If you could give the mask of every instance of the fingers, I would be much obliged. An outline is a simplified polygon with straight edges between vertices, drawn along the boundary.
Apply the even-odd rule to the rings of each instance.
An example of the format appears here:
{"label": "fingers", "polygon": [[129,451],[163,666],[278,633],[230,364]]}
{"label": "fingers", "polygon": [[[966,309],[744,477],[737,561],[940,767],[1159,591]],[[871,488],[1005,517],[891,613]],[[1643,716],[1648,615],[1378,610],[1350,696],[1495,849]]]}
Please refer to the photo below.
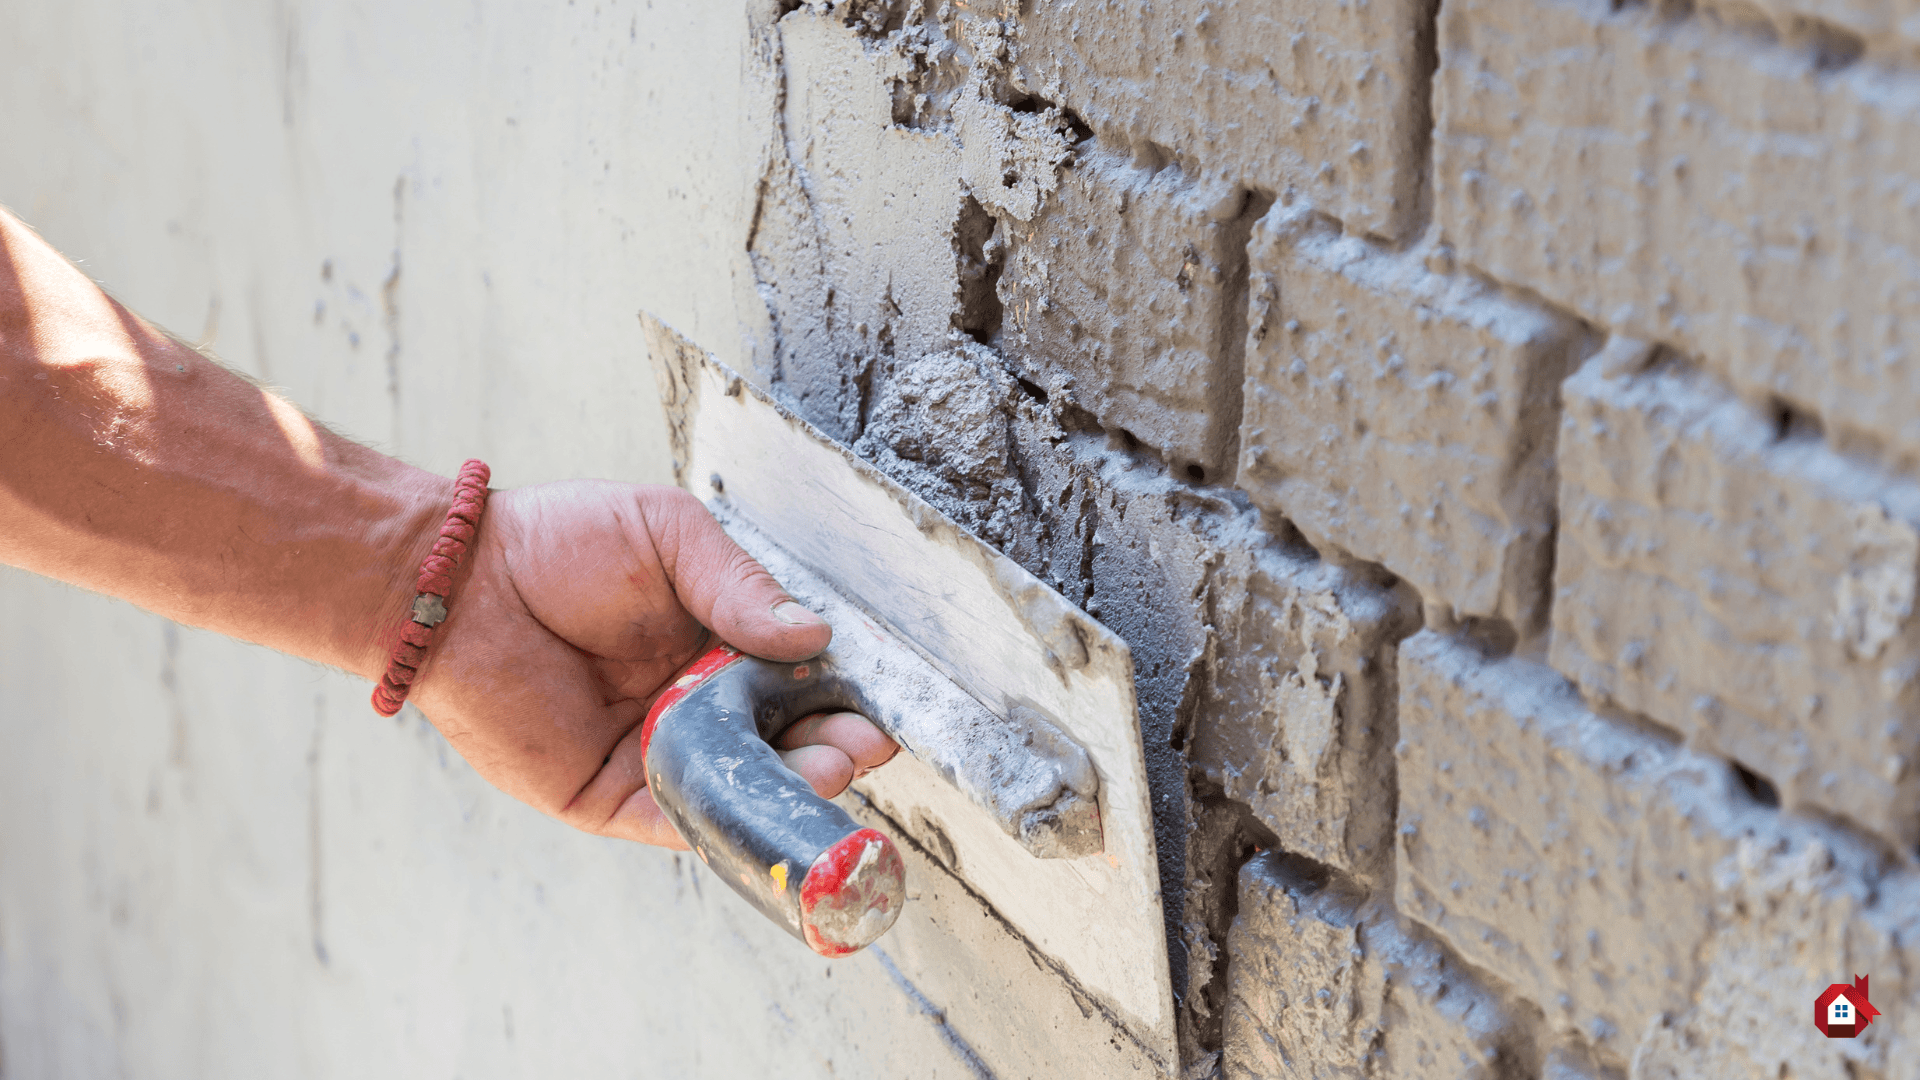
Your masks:
{"label": "fingers", "polygon": [[661,811],[649,790],[643,788],[635,792],[624,801],[611,819],[598,832],[603,835],[675,850],[690,850],[687,845]]}
{"label": "fingers", "polygon": [[[688,850],[687,846],[660,809],[648,789],[642,788],[626,797],[611,816],[596,826],[593,811],[582,808],[588,819],[573,821],[577,826],[598,834],[678,850]],[[807,781],[819,797],[831,799],[844,791],[855,775],[855,760],[836,746],[814,744],[784,751],[780,755],[783,762]],[[621,770],[605,768],[590,788],[603,782],[602,778]]]}
{"label": "fingers", "polygon": [[650,524],[657,525],[662,557],[682,606],[727,642],[753,655],[780,661],[796,661],[812,657],[827,647],[833,633],[825,621],[792,600],[776,580],[731,540],[697,499],[682,492],[664,492],[649,510]]}
{"label": "fingers", "polygon": [[898,744],[870,721],[854,712],[817,713],[796,722],[778,737],[775,745],[781,750],[791,750],[811,746],[830,746],[838,749],[849,758],[856,778],[887,762],[898,752]]}
{"label": "fingers", "polygon": [[[843,792],[852,781],[891,760],[900,749],[895,741],[864,717],[849,711],[810,715],[790,727],[774,742],[784,764],[805,779],[820,797],[831,799]],[[600,770],[560,816],[566,821],[589,832],[680,850],[687,847],[646,788],[638,728],[615,747]]]}
{"label": "fingers", "polygon": [[621,703],[634,711],[626,734],[608,751],[599,769],[556,816],[583,831],[683,849],[684,845],[647,790],[638,702]]}
{"label": "fingers", "polygon": [[821,745],[811,745],[781,752],[780,757],[788,767],[806,779],[819,797],[830,799],[843,792],[854,777],[854,764],[848,755],[836,747]]}
{"label": "fingers", "polygon": [[[640,728],[637,724],[610,751],[598,772],[557,816],[568,823],[592,833],[680,850],[687,848],[646,787]],[[854,780],[891,759],[898,751],[897,743],[864,717],[851,712],[819,713],[802,719],[780,735],[775,744],[784,763],[807,780],[821,798],[834,798]]]}

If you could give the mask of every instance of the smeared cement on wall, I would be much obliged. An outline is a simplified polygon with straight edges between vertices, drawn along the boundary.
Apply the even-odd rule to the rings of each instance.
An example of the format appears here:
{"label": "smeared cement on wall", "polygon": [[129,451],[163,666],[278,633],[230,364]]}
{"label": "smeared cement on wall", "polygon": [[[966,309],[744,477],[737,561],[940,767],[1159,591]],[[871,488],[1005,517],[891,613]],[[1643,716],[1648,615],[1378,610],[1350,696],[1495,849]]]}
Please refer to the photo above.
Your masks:
{"label": "smeared cement on wall", "polygon": [[[1909,148],[1920,143],[1914,22],[1897,4],[1459,0],[1315,4],[1138,0],[758,0],[739,13],[667,16],[636,2],[527,18],[391,3],[373,26],[201,0],[165,17],[82,2],[25,9],[2,86],[28,152],[0,164],[5,197],[167,325],[223,335],[216,348],[345,428],[423,457],[490,455],[505,483],[576,472],[665,477],[631,314],[653,309],[1117,631],[1133,648],[1168,923],[1163,943],[1174,959],[1185,1076],[1560,1079],[1913,1076],[1920,777],[1916,372],[1901,321],[1920,304]],[[0,1028],[10,1066],[52,1076],[154,1071],[213,1076],[252,1048],[193,1001],[359,1075],[627,1069],[639,1053],[614,1036],[581,1037],[573,988],[590,968],[598,1001],[654,1003],[674,1021],[621,1029],[688,1075],[784,1066],[809,1075],[1101,1075],[1096,1059],[1051,1060],[1045,1030],[1099,1031],[1099,1014],[1020,1008],[1042,966],[968,889],[926,822],[909,823],[938,917],[965,921],[1008,979],[984,996],[949,958],[759,975],[755,1037],[705,1042],[654,971],[691,960],[670,945],[620,953],[631,980],[603,973],[639,896],[727,974],[758,964],[761,944],[681,860],[622,873],[507,814],[418,726],[381,735],[297,669],[273,668],[241,704],[229,675],[247,662],[141,620],[10,582],[3,594],[41,633],[0,653],[0,681],[34,716],[6,785],[19,801],[0,879]],[[1804,1006],[1825,983],[1869,972],[1882,1017],[1860,1040],[1819,1039]],[[71,679],[44,627],[121,645],[141,676]],[[394,865],[421,867],[400,883],[495,947],[475,960],[457,931],[380,914]],[[370,985],[401,987],[355,1047],[329,1048],[329,1023],[366,1031]],[[734,976],[690,984],[700,1008],[740,1010]],[[532,971],[540,992],[497,1003],[477,990]],[[208,52],[234,60],[175,72],[153,57]],[[301,702],[289,731],[257,722],[283,699]]]}
{"label": "smeared cement on wall", "polygon": [[[752,260],[772,330],[761,370],[775,393],[1122,633],[1136,656],[1187,1062],[1194,1075],[1594,1077],[1709,1063],[1731,1045],[1647,1029],[1649,1007],[1671,1023],[1707,984],[1675,976],[1677,997],[1582,1019],[1470,940],[1445,896],[1494,871],[1457,852],[1434,884],[1415,840],[1440,811],[1493,823],[1495,807],[1431,802],[1461,763],[1418,756],[1430,729],[1470,703],[1430,704],[1429,671],[1399,649],[1421,627],[1456,645],[1457,678],[1574,694],[1727,763],[1718,800],[1777,799],[1765,814],[1839,813],[1879,841],[1912,847],[1907,688],[1919,541],[1898,447],[1911,432],[1833,390],[1774,380],[1791,403],[1760,401],[1760,339],[1715,354],[1744,309],[1683,253],[1730,243],[1709,208],[1646,211],[1678,233],[1635,232],[1634,266],[1659,257],[1673,286],[1649,307],[1635,306],[1657,273],[1626,284],[1604,236],[1574,251],[1594,215],[1566,193],[1615,182],[1615,161],[1548,160],[1565,101],[1585,100],[1526,49],[1538,5],[1543,38],[1576,40],[1597,73],[1617,63],[1659,96],[1676,53],[1796,78],[1745,16],[1711,7],[1661,37],[1649,18],[1576,3],[1466,0],[1459,4],[1273,10],[1272,5],[808,3],[781,19],[783,148],[765,169]],[[1338,1031],[1289,987],[1301,934],[1326,954]],[[1784,42],[1846,64],[1848,37],[1774,12]],[[1838,743],[1818,735],[1827,693],[1862,720]],[[1667,130],[1666,114],[1613,104],[1618,131]],[[1571,873],[1544,848],[1508,875]],[[1684,190],[1691,163],[1681,154],[1652,168]],[[1712,88],[1672,90],[1683,110],[1718,101]],[[1532,93],[1553,97],[1539,132],[1528,127]],[[1515,68],[1512,84],[1474,74],[1484,62]],[[1652,69],[1631,69],[1629,43],[1645,40]],[[1869,307],[1897,308],[1912,274]],[[1813,407],[1847,425],[1829,441]]]}

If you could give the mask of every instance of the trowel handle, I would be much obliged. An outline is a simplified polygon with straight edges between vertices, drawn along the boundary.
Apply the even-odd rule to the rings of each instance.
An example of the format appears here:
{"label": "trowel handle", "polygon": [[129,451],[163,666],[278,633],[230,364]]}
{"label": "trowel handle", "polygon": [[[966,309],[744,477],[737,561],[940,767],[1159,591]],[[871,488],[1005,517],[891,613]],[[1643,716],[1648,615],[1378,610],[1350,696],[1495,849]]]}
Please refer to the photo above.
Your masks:
{"label": "trowel handle", "polygon": [[819,711],[862,708],[858,695],[824,657],[796,664],[773,663],[721,646],[702,657],[655,702],[642,729],[642,745],[649,788],[668,820],[700,858],[739,894],[825,957],[847,956],[880,937],[899,916],[904,900],[904,863],[888,836],[854,822],[841,808],[815,794],[810,784],[783,763],[769,742],[800,717]]}

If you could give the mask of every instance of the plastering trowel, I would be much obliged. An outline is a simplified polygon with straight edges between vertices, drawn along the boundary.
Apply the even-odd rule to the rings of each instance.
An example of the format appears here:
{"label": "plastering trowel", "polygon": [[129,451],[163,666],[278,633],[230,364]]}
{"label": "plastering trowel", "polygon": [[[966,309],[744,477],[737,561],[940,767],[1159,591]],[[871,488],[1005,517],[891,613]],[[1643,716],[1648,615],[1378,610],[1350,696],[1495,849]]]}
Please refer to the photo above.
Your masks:
{"label": "plastering trowel", "polygon": [[[742,897],[825,956],[847,955],[873,942],[901,919],[908,948],[943,969],[965,965],[968,941],[914,917],[919,889],[906,867],[922,857],[957,877],[994,922],[1017,935],[1085,1015],[1103,1015],[1159,1063],[1173,1060],[1172,1005],[1147,786],[1128,651],[1121,641],[1057,593],[650,316],[642,316],[669,423],[678,482],[705,501],[727,532],[835,631],[829,650],[804,664],[776,664],[716,648],[657,702],[647,721],[646,769],[657,802],[698,856]],[[906,751],[834,802],[819,800],[767,743],[802,714],[844,707],[870,717]]]}
{"label": "plastering trowel", "polygon": [[769,745],[782,731],[808,714],[846,708],[871,718],[912,754],[965,794],[1005,833],[1037,858],[1078,858],[1102,853],[1097,774],[1086,752],[1030,708],[997,717],[810,573],[792,565],[723,502],[714,507],[735,539],[745,539],[782,582],[835,628],[834,644],[820,656],[796,664],[760,660],[721,644],[700,659],[655,702],[642,729],[643,756],[656,801],[685,841],[741,895],[825,957],[846,956],[877,939],[900,915],[905,899],[903,860],[886,834],[860,825],[785,767]]}

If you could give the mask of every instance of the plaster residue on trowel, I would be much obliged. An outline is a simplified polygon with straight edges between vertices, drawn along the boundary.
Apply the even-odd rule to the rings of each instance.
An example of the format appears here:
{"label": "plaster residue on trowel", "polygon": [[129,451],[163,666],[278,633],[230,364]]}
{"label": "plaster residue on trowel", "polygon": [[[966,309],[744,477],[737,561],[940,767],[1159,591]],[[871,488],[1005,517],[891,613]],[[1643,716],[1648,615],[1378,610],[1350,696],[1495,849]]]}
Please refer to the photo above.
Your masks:
{"label": "plaster residue on trowel", "polygon": [[[908,750],[967,794],[975,803],[989,809],[1001,827],[1041,855],[1064,854],[1063,846],[1099,850],[1097,810],[1098,778],[1085,752],[1039,712],[1017,705],[1006,718],[979,708],[957,708],[952,696],[926,677],[910,653],[875,651],[862,674],[886,727]],[[1091,837],[1035,835],[1051,822],[1065,829],[1092,829]],[[835,650],[844,657],[853,650]]]}
{"label": "plaster residue on trowel", "polygon": [[1017,702],[1002,706],[1008,715],[997,715],[946,680],[929,663],[824,584],[720,501],[714,510],[732,534],[800,601],[835,625],[835,641],[829,653],[848,679],[866,689],[871,717],[913,755],[990,813],[1001,830],[1041,857],[1076,857],[1100,851],[1099,778],[1086,752],[1040,711]]}

